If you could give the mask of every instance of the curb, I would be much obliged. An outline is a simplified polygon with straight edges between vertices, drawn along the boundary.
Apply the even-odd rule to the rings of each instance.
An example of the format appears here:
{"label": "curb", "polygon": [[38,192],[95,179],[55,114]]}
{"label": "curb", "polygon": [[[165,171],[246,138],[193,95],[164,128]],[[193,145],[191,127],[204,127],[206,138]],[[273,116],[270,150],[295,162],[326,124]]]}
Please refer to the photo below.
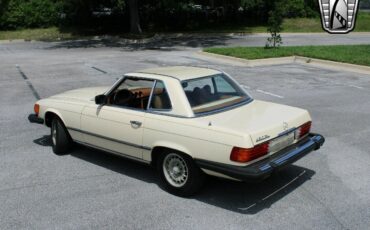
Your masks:
{"label": "curb", "polygon": [[287,57],[271,58],[251,60],[223,55],[205,52],[203,51],[198,51],[197,54],[203,56],[209,57],[219,61],[229,63],[235,65],[251,67],[264,66],[273,65],[288,64],[297,63],[306,65],[319,67],[334,70],[339,70],[364,74],[370,75],[370,67],[366,66],[346,63],[332,61],[320,59],[298,56],[291,56]]}
{"label": "curb", "polygon": [[288,64],[293,63],[295,58],[294,56],[283,57],[275,58],[271,58],[259,59],[253,60],[240,58],[223,55],[211,53],[200,51],[196,52],[200,55],[211,57],[217,59],[224,59],[233,64],[237,64],[235,62],[239,64],[245,65],[249,67],[254,67],[267,65],[271,65]]}
{"label": "curb", "polygon": [[299,56],[295,56],[295,58],[294,62],[297,63],[308,65],[312,65],[329,69],[340,70],[358,73],[362,74],[366,74],[370,75],[370,67],[361,65],[352,64],[327,60],[311,58]]}

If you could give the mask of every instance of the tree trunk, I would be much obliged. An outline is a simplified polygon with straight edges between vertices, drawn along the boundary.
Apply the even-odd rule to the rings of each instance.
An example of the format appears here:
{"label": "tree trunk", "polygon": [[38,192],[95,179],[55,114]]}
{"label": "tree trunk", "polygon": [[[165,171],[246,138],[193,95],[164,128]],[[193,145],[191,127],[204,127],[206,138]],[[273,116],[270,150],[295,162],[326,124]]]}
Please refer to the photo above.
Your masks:
{"label": "tree trunk", "polygon": [[130,32],[133,33],[137,34],[142,33],[142,31],[140,25],[139,15],[138,8],[138,0],[127,0],[128,8],[129,8],[130,24]]}

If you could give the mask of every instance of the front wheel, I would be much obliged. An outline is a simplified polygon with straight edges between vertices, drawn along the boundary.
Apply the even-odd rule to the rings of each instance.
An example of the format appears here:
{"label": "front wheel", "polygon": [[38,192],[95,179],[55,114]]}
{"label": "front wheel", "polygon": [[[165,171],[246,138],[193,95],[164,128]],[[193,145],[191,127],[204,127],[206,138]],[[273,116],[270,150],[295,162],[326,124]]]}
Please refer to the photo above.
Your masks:
{"label": "front wheel", "polygon": [[203,183],[205,176],[201,170],[194,162],[192,158],[184,154],[176,152],[170,152],[161,155],[158,161],[157,167],[160,175],[161,182],[166,190],[176,195],[183,196],[190,196],[197,192],[201,187]]}
{"label": "front wheel", "polygon": [[54,153],[58,155],[62,155],[67,153],[70,149],[72,144],[72,141],[69,135],[69,134],[61,120],[56,117],[52,120],[51,128],[52,148]]}

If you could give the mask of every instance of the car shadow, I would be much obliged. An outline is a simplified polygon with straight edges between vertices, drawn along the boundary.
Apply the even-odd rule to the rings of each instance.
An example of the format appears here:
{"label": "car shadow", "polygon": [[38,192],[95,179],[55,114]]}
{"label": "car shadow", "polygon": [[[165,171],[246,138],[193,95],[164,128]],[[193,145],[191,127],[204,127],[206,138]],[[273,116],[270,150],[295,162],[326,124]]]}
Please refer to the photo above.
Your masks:
{"label": "car shadow", "polygon": [[[231,211],[239,213],[252,215],[270,207],[284,197],[293,192],[313,176],[316,173],[312,170],[295,165],[290,165],[281,170],[265,180],[257,183],[233,181],[214,177],[208,177],[202,190],[197,194],[189,198],[211,205]],[[130,177],[150,183],[155,183],[159,185],[155,170],[147,165],[135,162],[131,160],[117,156],[105,153],[101,151],[79,145],[76,145],[70,155],[77,158],[91,163],[96,165]],[[52,146],[49,134],[35,140],[34,143],[44,146]]]}
{"label": "car shadow", "polygon": [[311,179],[315,172],[312,170],[295,165],[291,165],[272,175],[264,181],[252,183],[253,182],[240,182],[227,180],[213,177],[209,177],[204,187],[197,196],[196,199],[205,203],[243,214],[248,214],[252,215],[269,208],[275,203],[289,194],[306,182],[306,181]]}
{"label": "car shadow", "polygon": [[45,135],[42,137],[38,138],[32,141],[34,142],[34,143],[45,147],[50,146],[50,147],[52,146],[52,142],[51,137],[50,135]]}

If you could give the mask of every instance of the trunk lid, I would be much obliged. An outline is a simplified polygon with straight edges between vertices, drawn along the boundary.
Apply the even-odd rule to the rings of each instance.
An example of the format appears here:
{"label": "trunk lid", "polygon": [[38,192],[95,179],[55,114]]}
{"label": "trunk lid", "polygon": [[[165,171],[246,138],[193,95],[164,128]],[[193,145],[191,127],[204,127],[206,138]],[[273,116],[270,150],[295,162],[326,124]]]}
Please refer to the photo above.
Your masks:
{"label": "trunk lid", "polygon": [[[248,104],[228,111],[227,111],[208,116],[202,117],[207,122],[211,122],[213,127],[223,130],[227,130],[234,133],[236,132],[242,135],[249,135],[252,141],[253,145],[256,145],[272,139],[284,133],[289,133],[289,131],[298,127],[306,122],[311,120],[309,113],[305,110],[299,108],[273,103],[255,100]],[[243,147],[242,145],[237,147]]]}

